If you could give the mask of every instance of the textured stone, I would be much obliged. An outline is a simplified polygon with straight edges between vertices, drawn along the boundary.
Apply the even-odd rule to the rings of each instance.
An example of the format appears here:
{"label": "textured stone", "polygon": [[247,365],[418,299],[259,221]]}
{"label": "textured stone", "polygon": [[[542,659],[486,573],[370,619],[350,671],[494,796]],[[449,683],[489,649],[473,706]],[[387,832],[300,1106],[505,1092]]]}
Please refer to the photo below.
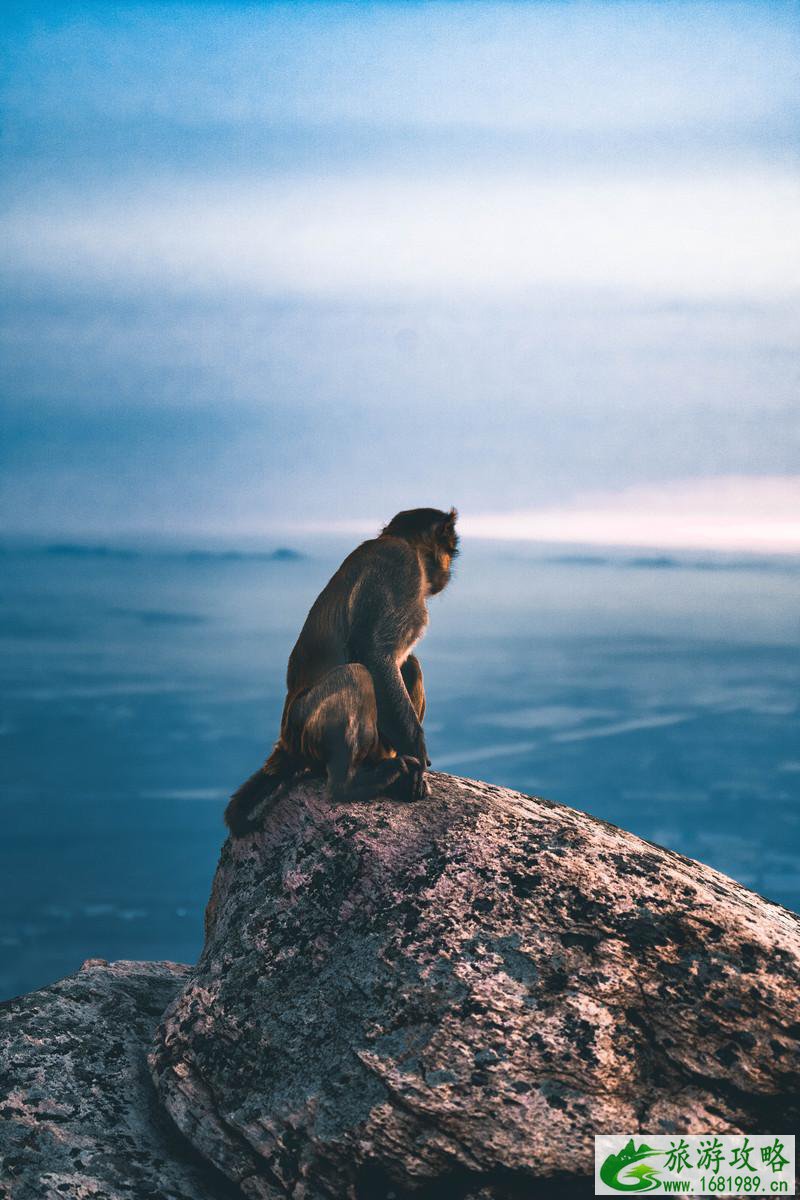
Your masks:
{"label": "textured stone", "polygon": [[650,844],[580,812],[498,788],[432,772],[430,798],[413,805],[331,806],[316,782],[299,783],[267,816],[263,830],[224,847],[209,905],[205,953],[159,1028],[150,1063],[162,1102],[189,1140],[252,1198],[303,1200],[413,1196],[484,1199],[587,1194],[594,1132],[789,1132],[800,1119],[800,920],[705,866]]}
{"label": "textured stone", "polygon": [[159,1016],[185,980],[188,968],[169,963],[106,962],[89,959],[80,971],[57,984],[0,1005],[0,1196],[21,1200],[217,1200],[239,1193],[184,1142],[158,1105],[146,1065],[145,1051]]}

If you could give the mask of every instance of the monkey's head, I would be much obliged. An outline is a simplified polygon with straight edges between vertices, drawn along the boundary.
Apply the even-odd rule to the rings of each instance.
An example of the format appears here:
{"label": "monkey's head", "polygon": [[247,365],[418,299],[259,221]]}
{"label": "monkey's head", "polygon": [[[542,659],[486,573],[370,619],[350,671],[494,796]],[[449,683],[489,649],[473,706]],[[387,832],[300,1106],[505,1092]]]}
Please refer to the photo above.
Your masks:
{"label": "monkey's head", "polygon": [[382,530],[381,536],[390,536],[402,538],[423,551],[430,595],[436,594],[446,586],[450,578],[452,561],[458,553],[458,536],[455,530],[458,513],[454,507],[447,512],[431,508],[418,508],[398,513]]}

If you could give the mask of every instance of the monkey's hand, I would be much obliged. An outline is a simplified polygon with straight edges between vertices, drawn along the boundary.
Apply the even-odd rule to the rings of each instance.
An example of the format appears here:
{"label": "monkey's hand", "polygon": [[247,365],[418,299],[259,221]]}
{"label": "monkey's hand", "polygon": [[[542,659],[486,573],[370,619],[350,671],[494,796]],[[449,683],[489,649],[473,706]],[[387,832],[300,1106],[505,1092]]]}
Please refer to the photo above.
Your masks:
{"label": "monkey's hand", "polygon": [[407,793],[407,800],[414,801],[422,799],[429,795],[429,787],[425,778],[424,769],[417,758],[407,755],[399,756],[398,762],[402,765],[402,769],[409,779],[409,785]]}

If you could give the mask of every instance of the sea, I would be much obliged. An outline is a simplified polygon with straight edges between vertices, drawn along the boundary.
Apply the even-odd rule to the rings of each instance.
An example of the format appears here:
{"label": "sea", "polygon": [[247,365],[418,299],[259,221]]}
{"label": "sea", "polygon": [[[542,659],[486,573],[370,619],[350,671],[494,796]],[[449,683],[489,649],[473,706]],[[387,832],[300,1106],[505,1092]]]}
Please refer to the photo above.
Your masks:
{"label": "sea", "polygon": [[[229,793],[262,762],[277,733],[287,657],[312,601],[354,541],[298,536],[246,541],[7,539],[0,548],[0,634],[2,645],[0,904],[0,998],[33,990],[77,969],[86,957],[194,961],[202,944],[202,917],[224,833],[222,814]],[[430,602],[430,627],[419,649],[428,696],[427,741],[434,768],[493,782],[570,805],[707,863],[790,909],[800,909],[800,639],[800,559],[465,541],[450,588]]]}

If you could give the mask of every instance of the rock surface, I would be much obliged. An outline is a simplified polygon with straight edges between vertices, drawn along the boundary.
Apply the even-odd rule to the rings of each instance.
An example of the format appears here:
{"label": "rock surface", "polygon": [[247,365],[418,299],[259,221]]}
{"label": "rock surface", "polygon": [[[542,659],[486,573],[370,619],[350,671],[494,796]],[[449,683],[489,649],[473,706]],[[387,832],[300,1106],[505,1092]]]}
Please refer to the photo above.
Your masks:
{"label": "rock surface", "polygon": [[800,1120],[800,919],[710,869],[576,811],[502,789],[433,773],[430,797],[416,805],[331,806],[313,781],[298,785],[269,813],[262,831],[224,847],[207,915],[207,940],[202,959],[161,1023],[149,1062],[161,1099],[183,1134],[249,1196],[272,1200],[380,1200],[391,1195],[490,1200],[591,1193],[593,1133],[790,1131]]}
{"label": "rock surface", "polygon": [[169,963],[109,963],[90,959],[80,971],[52,986],[0,1005],[0,1196],[18,1200],[218,1200],[240,1193],[185,1145],[157,1103],[144,1056],[160,1014],[185,981],[188,968]]}

